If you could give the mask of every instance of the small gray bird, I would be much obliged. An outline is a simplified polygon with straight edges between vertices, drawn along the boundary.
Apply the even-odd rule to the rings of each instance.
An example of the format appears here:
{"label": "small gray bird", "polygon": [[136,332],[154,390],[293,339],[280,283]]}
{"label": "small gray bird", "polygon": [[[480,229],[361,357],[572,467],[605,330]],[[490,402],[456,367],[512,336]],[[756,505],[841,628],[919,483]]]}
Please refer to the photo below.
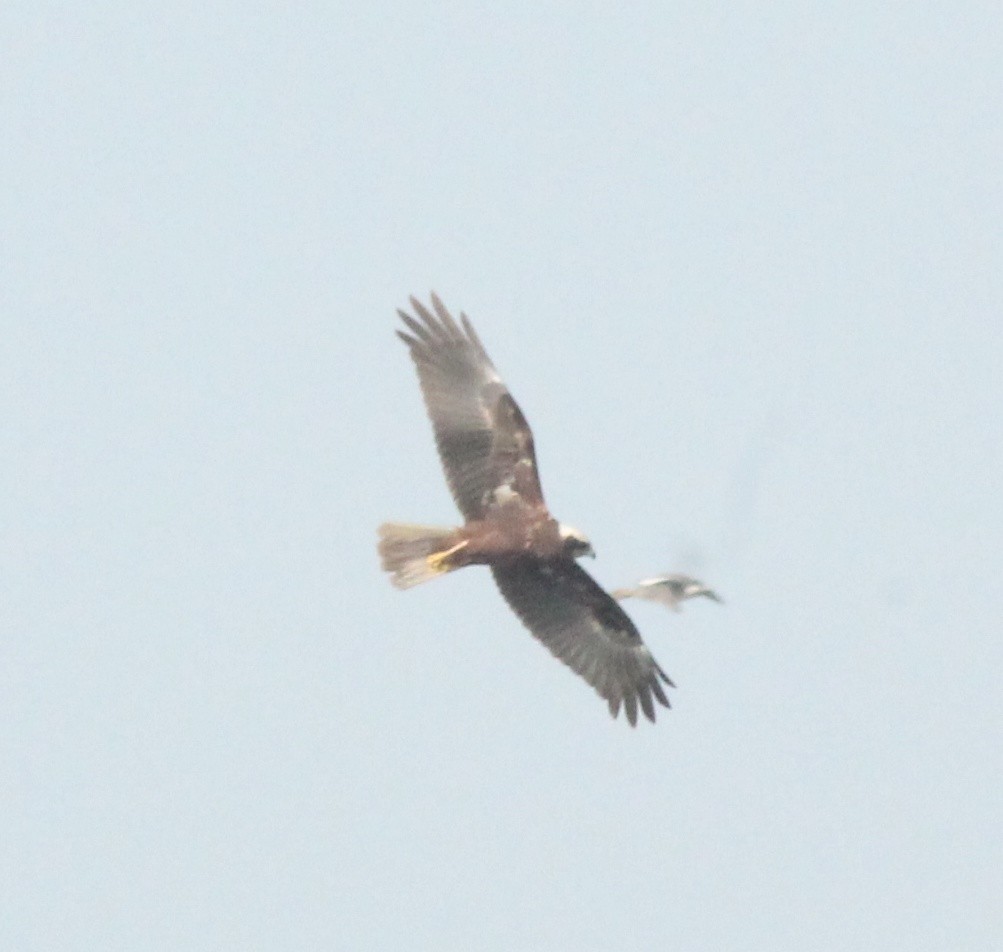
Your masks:
{"label": "small gray bird", "polygon": [[682,601],[695,597],[702,596],[719,603],[723,603],[723,599],[714,591],[698,580],[681,573],[671,573],[642,580],[634,587],[613,590],[611,593],[614,598],[621,600],[631,597],[641,598],[661,603],[678,613]]}

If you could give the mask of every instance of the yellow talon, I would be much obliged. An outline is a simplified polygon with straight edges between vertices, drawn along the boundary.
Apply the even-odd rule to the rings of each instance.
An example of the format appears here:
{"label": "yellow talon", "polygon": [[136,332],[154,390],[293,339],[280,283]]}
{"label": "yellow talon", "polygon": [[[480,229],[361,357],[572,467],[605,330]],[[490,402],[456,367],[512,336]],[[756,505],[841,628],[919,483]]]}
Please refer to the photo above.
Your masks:
{"label": "yellow talon", "polygon": [[465,540],[444,551],[432,554],[426,557],[426,563],[432,570],[440,573],[449,570],[444,564],[447,559],[453,554],[467,546],[469,540]]}

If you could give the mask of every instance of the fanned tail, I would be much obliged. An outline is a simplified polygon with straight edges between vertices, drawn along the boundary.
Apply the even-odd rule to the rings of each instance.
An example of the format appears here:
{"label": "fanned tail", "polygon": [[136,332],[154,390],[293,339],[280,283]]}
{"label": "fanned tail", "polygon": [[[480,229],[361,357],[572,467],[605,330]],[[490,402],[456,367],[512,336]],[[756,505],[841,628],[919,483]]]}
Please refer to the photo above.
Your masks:
{"label": "fanned tail", "polygon": [[466,541],[458,541],[458,534],[456,529],[420,525],[396,523],[385,523],[379,527],[379,541],[378,548],[383,569],[391,574],[391,583],[401,589],[407,589],[460,567],[463,563],[450,561],[450,557],[466,546]]}

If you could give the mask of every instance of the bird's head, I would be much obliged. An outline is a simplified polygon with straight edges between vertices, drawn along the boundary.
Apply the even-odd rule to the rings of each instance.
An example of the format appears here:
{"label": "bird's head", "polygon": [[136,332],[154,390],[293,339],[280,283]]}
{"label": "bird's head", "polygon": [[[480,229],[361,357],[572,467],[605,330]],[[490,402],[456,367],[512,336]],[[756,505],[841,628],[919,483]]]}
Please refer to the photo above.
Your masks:
{"label": "bird's head", "polygon": [[571,558],[578,558],[584,556],[595,558],[595,553],[589,539],[580,531],[564,524],[558,524],[559,535],[563,543],[565,555]]}

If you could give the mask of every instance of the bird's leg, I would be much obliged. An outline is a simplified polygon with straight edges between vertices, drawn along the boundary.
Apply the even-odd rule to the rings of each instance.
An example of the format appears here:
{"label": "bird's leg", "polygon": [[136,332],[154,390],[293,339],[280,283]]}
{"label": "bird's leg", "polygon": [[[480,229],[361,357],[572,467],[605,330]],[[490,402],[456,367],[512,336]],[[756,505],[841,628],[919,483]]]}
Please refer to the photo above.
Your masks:
{"label": "bird's leg", "polygon": [[439,573],[449,571],[450,567],[445,565],[446,560],[452,555],[466,547],[470,540],[462,540],[462,541],[444,551],[431,554],[426,557],[426,562],[432,570]]}

